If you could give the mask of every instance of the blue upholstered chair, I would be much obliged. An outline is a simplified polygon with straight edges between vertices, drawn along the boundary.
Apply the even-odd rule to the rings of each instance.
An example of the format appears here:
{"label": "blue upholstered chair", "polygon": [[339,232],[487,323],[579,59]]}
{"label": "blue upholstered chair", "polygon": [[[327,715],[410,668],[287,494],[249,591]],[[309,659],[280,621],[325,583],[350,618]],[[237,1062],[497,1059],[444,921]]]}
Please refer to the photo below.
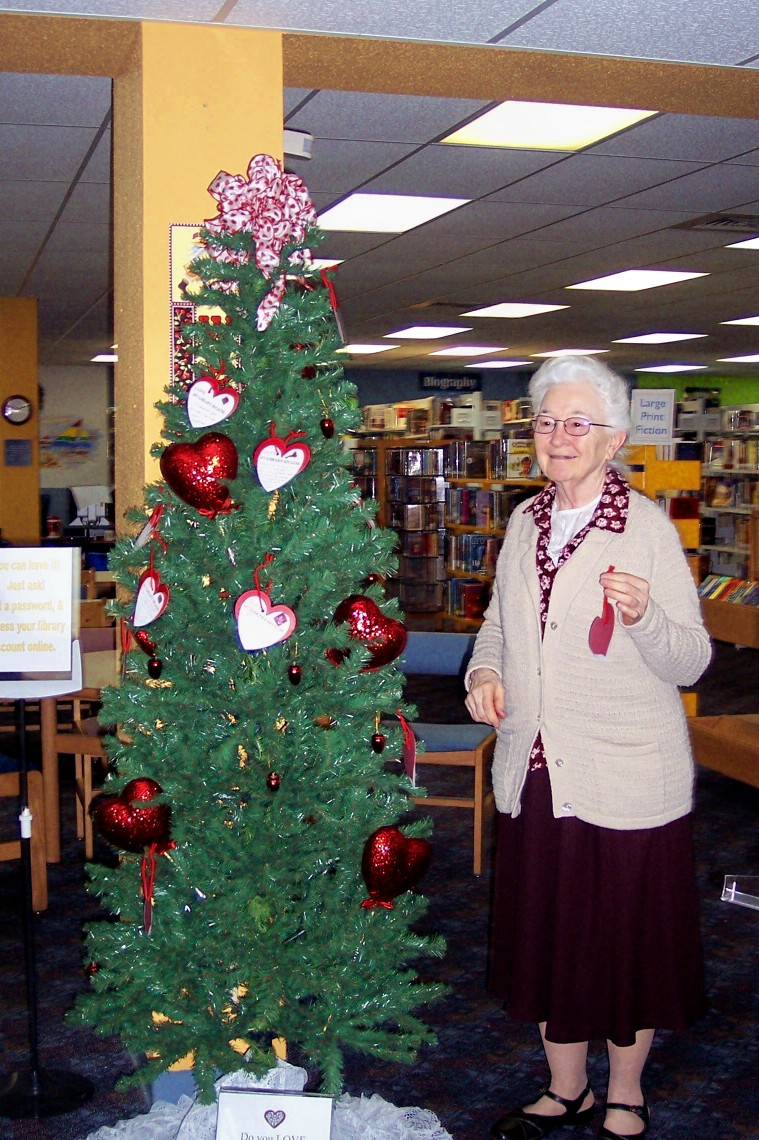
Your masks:
{"label": "blue upholstered chair", "polygon": [[[492,791],[486,792],[487,776],[496,741],[496,732],[489,726],[468,721],[453,724],[418,722],[410,724],[417,739],[424,743],[425,751],[417,755],[417,765],[459,766],[473,769],[474,784],[471,797],[458,797],[434,794],[413,799],[415,803],[425,806],[463,808],[473,812],[473,872],[481,875],[484,861],[485,831],[485,811],[493,805]],[[461,676],[463,685],[463,676],[474,645],[474,635],[452,632],[409,631],[406,649],[398,663],[406,675],[445,676]]]}

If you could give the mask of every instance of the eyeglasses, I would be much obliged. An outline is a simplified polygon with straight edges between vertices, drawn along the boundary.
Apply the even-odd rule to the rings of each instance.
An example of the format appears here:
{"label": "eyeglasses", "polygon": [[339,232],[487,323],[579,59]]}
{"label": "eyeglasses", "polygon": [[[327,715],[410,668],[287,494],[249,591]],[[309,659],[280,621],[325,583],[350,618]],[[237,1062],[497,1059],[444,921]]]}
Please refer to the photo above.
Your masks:
{"label": "eyeglasses", "polygon": [[579,437],[587,435],[591,426],[596,426],[610,428],[611,425],[596,423],[584,417],[573,417],[562,419],[540,414],[531,420],[532,431],[537,434],[552,434],[559,423],[563,423],[565,432],[570,436]]}

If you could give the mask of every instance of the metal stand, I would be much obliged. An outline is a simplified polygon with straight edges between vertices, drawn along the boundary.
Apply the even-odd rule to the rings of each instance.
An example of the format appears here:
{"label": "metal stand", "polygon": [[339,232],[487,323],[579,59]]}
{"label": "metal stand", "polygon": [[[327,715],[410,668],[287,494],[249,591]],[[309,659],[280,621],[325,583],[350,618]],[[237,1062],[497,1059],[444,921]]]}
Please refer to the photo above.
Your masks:
{"label": "metal stand", "polygon": [[[29,1067],[0,1078],[0,1116],[13,1119],[42,1118],[76,1110],[91,1099],[95,1090],[92,1082],[79,1074],[65,1070],[41,1069],[39,1063],[37,1006],[35,916],[32,904],[31,836],[33,823],[28,805],[28,778],[25,698],[16,700],[20,749],[19,781],[20,787],[20,822],[23,893],[22,923],[24,937],[29,1048]],[[79,658],[78,682],[74,676],[74,688],[68,681],[67,693],[81,688],[81,662]],[[0,685],[0,695],[17,688],[25,682]],[[47,686],[43,686],[47,691],[42,695],[51,695]],[[41,819],[37,826],[45,826]]]}

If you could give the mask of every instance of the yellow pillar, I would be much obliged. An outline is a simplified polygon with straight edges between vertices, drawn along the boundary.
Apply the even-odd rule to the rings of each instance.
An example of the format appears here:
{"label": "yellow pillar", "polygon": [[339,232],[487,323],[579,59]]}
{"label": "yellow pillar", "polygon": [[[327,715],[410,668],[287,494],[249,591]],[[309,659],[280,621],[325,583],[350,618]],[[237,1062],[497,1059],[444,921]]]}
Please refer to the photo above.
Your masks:
{"label": "yellow pillar", "polygon": [[18,546],[37,545],[40,540],[39,471],[38,436],[39,432],[38,395],[37,301],[32,298],[0,298],[0,408],[5,409],[8,397],[19,396],[30,402],[31,414],[25,422],[19,422],[26,412],[0,416],[0,529],[3,538]]}
{"label": "yellow pillar", "polygon": [[267,153],[281,159],[283,142],[282,35],[278,32],[155,22],[142,24],[131,66],[114,80],[114,266],[115,330],[119,361],[115,371],[116,529],[124,530],[123,513],[129,507],[143,503],[142,487],[160,476],[149,449],[160,440],[161,419],[154,407],[171,375],[169,238],[171,224],[197,224],[216,214],[216,205],[206,188],[220,170],[243,175],[253,154]]}

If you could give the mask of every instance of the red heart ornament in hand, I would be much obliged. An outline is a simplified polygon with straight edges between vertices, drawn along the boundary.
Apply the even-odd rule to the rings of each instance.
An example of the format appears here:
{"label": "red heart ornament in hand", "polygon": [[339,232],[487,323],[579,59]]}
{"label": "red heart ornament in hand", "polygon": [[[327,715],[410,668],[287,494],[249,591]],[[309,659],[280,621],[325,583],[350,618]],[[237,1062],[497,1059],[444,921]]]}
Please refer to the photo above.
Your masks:
{"label": "red heart ornament in hand", "polygon": [[[338,605],[333,619],[336,625],[348,621],[351,637],[364,643],[370,651],[370,662],[362,668],[361,672],[373,671],[380,668],[396,658],[403,652],[407,641],[407,632],[405,626],[400,622],[383,614],[380,608],[370,597],[363,595],[351,595]],[[344,651],[338,650],[327,650],[327,656],[336,666],[343,659]]]}
{"label": "red heart ornament in hand", "polygon": [[99,796],[91,808],[94,825],[100,835],[115,846],[133,852],[141,853],[145,847],[155,843],[165,848],[169,844],[171,809],[168,804],[159,804],[148,807],[138,807],[139,803],[155,799],[162,791],[161,785],[146,777],[138,777],[127,784],[120,794]]}
{"label": "red heart ornament in hand", "polygon": [[430,845],[425,839],[409,839],[395,826],[386,826],[378,829],[369,837],[364,846],[362,860],[362,872],[370,897],[361,904],[366,908],[380,906],[390,910],[393,906],[392,899],[416,885],[429,865],[432,853]]}
{"label": "red heart ornament in hand", "polygon": [[232,508],[230,493],[223,480],[236,478],[239,457],[232,439],[221,433],[210,431],[193,443],[171,443],[160,456],[160,469],[165,479],[175,494],[203,514],[213,518],[219,513],[228,513]]}

